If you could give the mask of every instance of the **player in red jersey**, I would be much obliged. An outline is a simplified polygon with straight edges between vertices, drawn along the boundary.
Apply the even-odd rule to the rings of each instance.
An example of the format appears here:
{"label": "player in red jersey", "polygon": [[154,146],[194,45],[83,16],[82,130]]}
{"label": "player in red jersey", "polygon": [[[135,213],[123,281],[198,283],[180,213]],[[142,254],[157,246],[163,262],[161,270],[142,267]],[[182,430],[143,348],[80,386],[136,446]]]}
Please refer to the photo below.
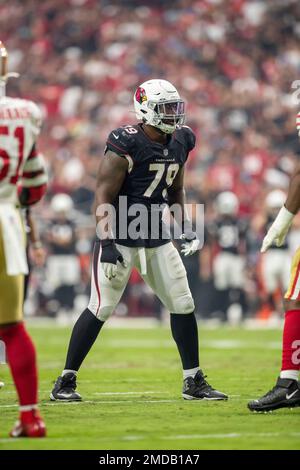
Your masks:
{"label": "player in red jersey", "polygon": [[5,88],[8,76],[6,71],[7,61],[7,51],[0,41],[0,340],[4,343],[7,357],[19,399],[20,409],[20,418],[11,432],[11,437],[42,437],[46,435],[45,425],[38,412],[36,352],[32,341],[25,328],[23,321],[23,303],[24,277],[28,272],[25,244],[25,233],[19,206],[29,206],[40,200],[46,191],[47,179],[43,157],[36,151],[36,141],[41,127],[41,116],[38,107],[31,101],[12,98],[5,96]]}
{"label": "player in red jersey", "polygon": [[[285,295],[285,319],[283,335],[282,356],[282,365],[280,375],[275,386],[270,391],[260,398],[252,401],[248,403],[248,408],[252,411],[271,411],[279,408],[300,406],[300,384],[299,380],[300,360],[300,245],[293,258],[289,287]],[[291,179],[290,185],[286,202],[280,210],[276,218],[264,239],[261,251],[264,252],[274,244],[280,247],[284,242],[294,217],[300,209],[300,164],[298,164],[296,170]],[[297,117],[297,128],[300,137],[300,112]]]}

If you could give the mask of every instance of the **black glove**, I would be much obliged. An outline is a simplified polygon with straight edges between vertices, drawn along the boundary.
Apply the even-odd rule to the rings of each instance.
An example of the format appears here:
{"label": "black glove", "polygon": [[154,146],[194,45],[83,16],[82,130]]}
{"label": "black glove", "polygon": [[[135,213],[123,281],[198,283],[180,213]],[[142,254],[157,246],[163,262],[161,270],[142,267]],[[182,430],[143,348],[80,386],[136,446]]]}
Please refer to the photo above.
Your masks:
{"label": "black glove", "polygon": [[125,268],[127,266],[120,251],[117,248],[114,240],[111,239],[101,240],[101,245],[102,249],[101,251],[100,262],[103,263],[103,268],[105,276],[109,279],[116,277],[117,268],[117,264],[118,260]]}

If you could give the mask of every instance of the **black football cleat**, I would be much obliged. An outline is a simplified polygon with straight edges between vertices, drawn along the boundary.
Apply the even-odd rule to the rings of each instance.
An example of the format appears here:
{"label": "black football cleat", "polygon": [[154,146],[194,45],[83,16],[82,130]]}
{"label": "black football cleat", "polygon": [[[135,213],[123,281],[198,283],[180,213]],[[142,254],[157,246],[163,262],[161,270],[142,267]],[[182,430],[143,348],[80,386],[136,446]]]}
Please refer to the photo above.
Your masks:
{"label": "black football cleat", "polygon": [[260,398],[249,402],[248,405],[249,410],[255,412],[267,412],[275,410],[281,408],[291,408],[295,407],[300,406],[300,384],[298,381],[290,379],[283,379],[279,377],[276,384],[273,389],[268,392]]}
{"label": "black football cleat", "polygon": [[76,401],[81,401],[82,399],[81,395],[76,391],[77,384],[76,383],[76,375],[72,373],[68,373],[63,376],[59,376],[55,383],[54,387],[50,395],[50,399],[53,401],[69,401],[67,402]]}
{"label": "black football cleat", "polygon": [[188,377],[184,379],[182,396],[186,400],[227,400],[228,396],[223,393],[216,390],[211,387],[206,380],[206,375],[205,377],[201,369],[196,374],[194,378],[192,377]]}

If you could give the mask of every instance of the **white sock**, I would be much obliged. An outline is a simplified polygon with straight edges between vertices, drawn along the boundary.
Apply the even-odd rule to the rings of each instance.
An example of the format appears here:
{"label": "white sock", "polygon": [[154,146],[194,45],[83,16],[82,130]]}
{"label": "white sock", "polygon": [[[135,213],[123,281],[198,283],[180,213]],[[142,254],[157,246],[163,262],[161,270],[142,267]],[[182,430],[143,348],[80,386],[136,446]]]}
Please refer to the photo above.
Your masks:
{"label": "white sock", "polygon": [[192,369],[183,370],[183,379],[186,379],[188,377],[192,377],[194,378],[196,374],[200,369],[201,368],[197,367]]}
{"label": "white sock", "polygon": [[38,409],[38,405],[36,404],[32,405],[28,405],[20,406],[19,409],[21,412],[25,412],[29,411],[36,410]]}
{"label": "white sock", "polygon": [[62,377],[68,373],[72,373],[76,375],[77,375],[77,371],[73,370],[65,369],[64,371],[63,369],[62,376]]}
{"label": "white sock", "polygon": [[285,379],[289,379],[298,381],[299,373],[299,371],[295,370],[285,370],[280,372],[280,378]]}

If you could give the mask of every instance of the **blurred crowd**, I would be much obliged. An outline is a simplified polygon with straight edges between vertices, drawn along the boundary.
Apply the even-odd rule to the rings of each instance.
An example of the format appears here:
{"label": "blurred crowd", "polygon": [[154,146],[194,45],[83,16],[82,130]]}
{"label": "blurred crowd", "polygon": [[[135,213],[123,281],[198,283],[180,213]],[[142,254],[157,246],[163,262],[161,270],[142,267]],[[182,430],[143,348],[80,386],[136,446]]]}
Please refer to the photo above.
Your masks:
{"label": "blurred crowd", "polygon": [[[280,309],[276,304],[283,282],[279,277],[270,301],[270,293],[263,279],[259,249],[272,210],[265,201],[273,190],[285,191],[300,151],[295,125],[297,103],[292,83],[300,77],[300,3],[296,0],[171,0],[157,1],[129,0],[125,1],[87,0],[12,0],[0,3],[0,36],[10,52],[10,69],[21,73],[21,79],[9,81],[9,95],[31,99],[41,106],[45,120],[39,146],[48,160],[50,187],[45,201],[35,210],[47,252],[46,268],[37,270],[32,278],[33,306],[27,310],[55,316],[58,310],[75,310],[88,294],[89,265],[94,229],[92,210],[96,171],[104,149],[107,136],[114,127],[135,122],[132,106],[133,93],[137,85],[149,78],[165,78],[176,86],[187,103],[187,122],[197,134],[197,144],[187,162],[186,185],[189,201],[206,203],[207,242],[199,257],[188,261],[187,267],[197,301],[197,314],[208,317],[229,315],[219,310],[232,296],[242,308],[243,315],[264,315]],[[230,217],[247,228],[240,231],[235,253],[242,259],[242,282],[232,287],[243,292],[221,295],[218,306],[214,305],[215,290],[229,290],[216,285],[214,260],[223,249],[216,223],[219,217]],[[133,274],[118,314],[161,315],[161,306],[141,282],[137,272]],[[76,257],[73,280],[58,281],[60,271],[54,257],[67,255]],[[234,193],[238,202],[231,215],[219,213],[217,196],[224,192]],[[61,192],[71,197],[71,208],[65,216],[50,203]],[[286,251],[286,257],[300,241],[300,224],[297,218]],[[73,286],[69,294],[57,293],[63,282]],[[235,270],[229,269],[227,277]]]}

